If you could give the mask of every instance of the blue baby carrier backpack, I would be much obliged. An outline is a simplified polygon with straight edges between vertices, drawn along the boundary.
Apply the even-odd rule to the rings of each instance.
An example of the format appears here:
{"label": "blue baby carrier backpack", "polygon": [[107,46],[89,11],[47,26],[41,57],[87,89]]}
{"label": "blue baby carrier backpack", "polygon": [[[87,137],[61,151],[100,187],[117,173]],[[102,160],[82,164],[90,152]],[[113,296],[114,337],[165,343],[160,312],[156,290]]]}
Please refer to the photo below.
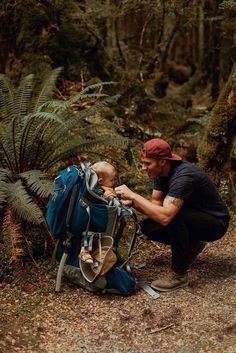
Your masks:
{"label": "blue baby carrier backpack", "polygon": [[[54,188],[49,201],[46,214],[46,220],[49,232],[58,240],[55,250],[55,254],[59,267],[57,273],[56,288],[56,292],[60,291],[62,275],[74,283],[90,291],[94,292],[113,293],[126,295],[130,294],[135,290],[136,284],[136,280],[130,270],[129,262],[137,236],[141,234],[140,228],[136,215],[132,209],[124,207],[116,197],[107,202],[98,192],[99,188],[97,175],[91,168],[90,163],[81,163],[80,167],[73,165],[59,172],[58,175],[54,180]],[[92,253],[105,254],[102,263],[98,269],[91,267],[91,264],[85,264],[79,259],[79,255],[81,247],[81,241],[84,236],[88,237],[90,241],[89,246]],[[127,257],[120,262],[117,253],[117,249],[125,227],[125,217],[131,217],[133,221],[134,227],[130,241],[128,245]],[[110,265],[106,271],[106,264]]]}

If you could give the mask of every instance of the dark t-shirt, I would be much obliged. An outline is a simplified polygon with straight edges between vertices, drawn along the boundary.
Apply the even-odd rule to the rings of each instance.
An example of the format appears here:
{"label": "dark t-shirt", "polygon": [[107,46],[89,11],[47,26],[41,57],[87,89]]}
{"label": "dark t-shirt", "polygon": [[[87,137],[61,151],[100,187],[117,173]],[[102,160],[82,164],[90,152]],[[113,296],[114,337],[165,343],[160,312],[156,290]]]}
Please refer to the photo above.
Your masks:
{"label": "dark t-shirt", "polygon": [[162,191],[166,195],[182,199],[187,206],[209,214],[228,222],[230,217],[227,207],[221,198],[216,187],[207,174],[198,166],[183,160],[184,161],[179,161],[173,162],[169,177],[157,177],[154,183],[154,189]]}

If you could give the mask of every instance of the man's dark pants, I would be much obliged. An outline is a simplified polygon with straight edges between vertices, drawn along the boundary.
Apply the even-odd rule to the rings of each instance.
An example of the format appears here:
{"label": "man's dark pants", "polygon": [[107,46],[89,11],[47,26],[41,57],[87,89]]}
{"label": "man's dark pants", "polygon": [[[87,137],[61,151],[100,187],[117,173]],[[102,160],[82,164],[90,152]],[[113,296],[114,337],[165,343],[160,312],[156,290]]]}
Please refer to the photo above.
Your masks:
{"label": "man's dark pants", "polygon": [[213,216],[184,206],[181,211],[176,216],[166,227],[148,218],[141,222],[141,226],[142,232],[147,236],[148,240],[154,240],[171,246],[172,254],[172,269],[178,273],[185,273],[189,266],[189,253],[191,248],[203,241],[211,242],[221,238],[225,233],[229,224]]}

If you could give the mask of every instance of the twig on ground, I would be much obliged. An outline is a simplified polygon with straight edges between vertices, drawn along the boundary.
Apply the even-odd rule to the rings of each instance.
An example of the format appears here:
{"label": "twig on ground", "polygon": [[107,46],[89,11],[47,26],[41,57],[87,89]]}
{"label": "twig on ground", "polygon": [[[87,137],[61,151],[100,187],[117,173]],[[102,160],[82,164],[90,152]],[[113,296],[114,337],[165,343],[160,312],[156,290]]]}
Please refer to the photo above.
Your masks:
{"label": "twig on ground", "polygon": [[151,334],[156,333],[171,327],[174,326],[174,323],[167,325],[163,327],[155,329],[150,331]]}

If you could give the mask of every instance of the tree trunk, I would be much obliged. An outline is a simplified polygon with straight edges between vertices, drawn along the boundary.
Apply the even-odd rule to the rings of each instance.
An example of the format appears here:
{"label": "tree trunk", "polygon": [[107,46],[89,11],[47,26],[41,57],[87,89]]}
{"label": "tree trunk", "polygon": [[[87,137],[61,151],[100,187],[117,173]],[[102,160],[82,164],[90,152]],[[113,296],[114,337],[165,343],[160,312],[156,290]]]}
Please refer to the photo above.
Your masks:
{"label": "tree trunk", "polygon": [[235,64],[227,82],[219,97],[213,110],[201,144],[198,149],[198,158],[200,163],[207,171],[215,183],[225,195],[223,195],[229,199],[232,195],[233,185],[231,181],[231,165],[230,160],[234,137],[236,133],[236,64]]}
{"label": "tree trunk", "polygon": [[[212,46],[212,55],[209,76],[210,82],[212,82],[212,86],[211,91],[212,100],[215,101],[217,98],[219,94],[220,88],[220,56],[221,48],[222,42],[221,44],[222,33],[221,20],[218,20],[213,22],[212,31],[211,30]],[[214,2],[215,7],[213,9],[213,17],[217,17],[218,13],[219,3],[218,5],[219,0]],[[204,64],[209,67],[209,61],[208,61]]]}
{"label": "tree trunk", "polygon": [[204,40],[205,36],[204,29],[204,0],[200,0],[198,4],[198,68],[201,73],[203,73],[204,67],[204,56],[205,42]]}

